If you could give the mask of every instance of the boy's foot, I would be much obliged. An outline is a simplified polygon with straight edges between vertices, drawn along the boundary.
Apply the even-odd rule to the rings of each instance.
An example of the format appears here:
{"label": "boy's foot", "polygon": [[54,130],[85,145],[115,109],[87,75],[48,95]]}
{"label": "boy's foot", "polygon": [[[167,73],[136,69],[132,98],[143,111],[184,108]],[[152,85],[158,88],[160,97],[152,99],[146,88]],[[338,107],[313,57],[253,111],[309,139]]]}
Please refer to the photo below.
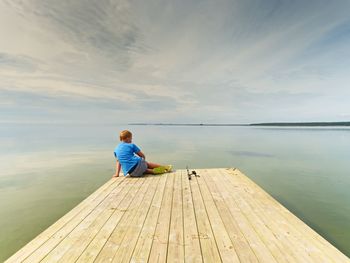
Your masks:
{"label": "boy's foot", "polygon": [[153,173],[156,174],[162,174],[167,172],[166,167],[164,166],[158,166],[160,167],[153,168]]}
{"label": "boy's foot", "polygon": [[172,165],[166,165],[165,168],[166,168],[166,172],[171,172],[172,170]]}
{"label": "boy's foot", "polygon": [[154,168],[153,169],[153,173],[156,174],[161,174],[169,172],[173,171],[172,170],[172,165],[167,165],[165,166],[161,166]]}

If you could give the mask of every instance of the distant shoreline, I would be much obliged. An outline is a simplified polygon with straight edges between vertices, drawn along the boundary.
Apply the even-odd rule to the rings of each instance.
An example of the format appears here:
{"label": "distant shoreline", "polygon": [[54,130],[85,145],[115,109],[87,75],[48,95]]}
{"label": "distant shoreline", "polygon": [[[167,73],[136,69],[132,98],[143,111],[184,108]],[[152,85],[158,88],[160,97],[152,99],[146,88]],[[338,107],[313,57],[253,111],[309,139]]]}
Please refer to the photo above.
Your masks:
{"label": "distant shoreline", "polygon": [[129,125],[133,125],[148,126],[148,125],[151,126],[249,126],[249,124],[216,124],[198,123],[129,123]]}
{"label": "distant shoreline", "polygon": [[299,122],[290,123],[284,122],[286,123],[259,123],[249,124],[249,126],[273,126],[300,127],[329,127],[334,126],[332,127],[339,126],[350,126],[350,122],[303,122],[297,123]]}
{"label": "distant shoreline", "polygon": [[215,124],[207,123],[129,123],[129,125],[144,126],[259,126],[280,127],[327,127],[350,126],[350,122],[275,122],[273,123],[262,123],[240,124],[231,124],[213,123]]}

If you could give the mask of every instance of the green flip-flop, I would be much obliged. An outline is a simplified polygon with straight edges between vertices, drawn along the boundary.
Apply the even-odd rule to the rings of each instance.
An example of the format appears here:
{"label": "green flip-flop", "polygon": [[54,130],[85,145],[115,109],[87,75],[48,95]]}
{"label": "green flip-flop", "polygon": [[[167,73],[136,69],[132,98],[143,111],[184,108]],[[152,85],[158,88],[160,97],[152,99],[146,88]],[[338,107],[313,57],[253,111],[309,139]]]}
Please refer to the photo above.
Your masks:
{"label": "green flip-flop", "polygon": [[171,172],[172,170],[172,165],[168,165],[166,166],[161,166],[154,168],[153,169],[153,173],[156,174],[162,174],[167,172]]}
{"label": "green flip-flop", "polygon": [[172,165],[168,165],[164,166],[166,167],[166,172],[171,172],[172,170]]}
{"label": "green flip-flop", "polygon": [[160,167],[153,168],[153,173],[156,174],[162,174],[167,172],[167,170],[165,166],[158,166]]}

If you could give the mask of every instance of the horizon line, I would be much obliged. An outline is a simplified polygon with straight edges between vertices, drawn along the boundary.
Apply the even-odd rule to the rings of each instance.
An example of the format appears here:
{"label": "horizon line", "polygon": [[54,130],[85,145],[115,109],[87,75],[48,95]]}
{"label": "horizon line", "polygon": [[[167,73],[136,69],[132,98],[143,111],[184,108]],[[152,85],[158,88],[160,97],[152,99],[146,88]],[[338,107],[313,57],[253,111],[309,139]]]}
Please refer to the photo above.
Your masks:
{"label": "horizon line", "polygon": [[246,124],[238,123],[130,123],[127,125],[136,125],[145,126],[149,125],[154,126],[350,126],[350,121],[324,122],[316,121],[314,122],[273,122],[251,123],[244,123]]}

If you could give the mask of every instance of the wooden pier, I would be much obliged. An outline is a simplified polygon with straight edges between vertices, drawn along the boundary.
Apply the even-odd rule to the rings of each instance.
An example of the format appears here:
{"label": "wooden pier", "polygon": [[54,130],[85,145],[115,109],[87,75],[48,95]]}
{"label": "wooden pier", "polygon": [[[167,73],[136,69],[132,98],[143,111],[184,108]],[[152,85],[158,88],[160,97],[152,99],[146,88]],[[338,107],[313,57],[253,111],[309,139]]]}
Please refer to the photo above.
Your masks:
{"label": "wooden pier", "polygon": [[277,262],[350,262],[348,258],[284,207],[237,169],[195,169],[200,177],[193,177],[189,180],[186,170],[178,170],[174,172],[157,176],[150,176],[139,178],[121,177],[110,180],[72,210],[35,238],[10,258],[6,262],[126,262],[264,262],[270,263]]}

